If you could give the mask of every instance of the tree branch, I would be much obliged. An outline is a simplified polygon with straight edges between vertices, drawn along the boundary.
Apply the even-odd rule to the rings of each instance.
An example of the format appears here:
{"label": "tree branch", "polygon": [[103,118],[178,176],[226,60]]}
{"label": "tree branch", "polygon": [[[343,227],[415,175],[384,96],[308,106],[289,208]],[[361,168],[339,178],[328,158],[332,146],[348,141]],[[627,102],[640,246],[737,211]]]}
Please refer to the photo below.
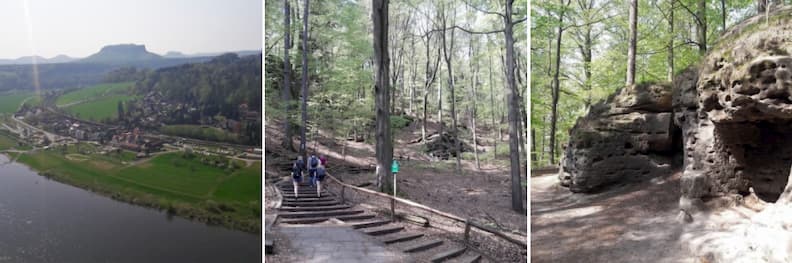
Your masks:
{"label": "tree branch", "polygon": [[501,13],[487,10],[484,10],[471,4],[467,1],[463,1],[466,5],[480,12],[493,15],[497,15],[502,17],[505,18],[505,15]]}

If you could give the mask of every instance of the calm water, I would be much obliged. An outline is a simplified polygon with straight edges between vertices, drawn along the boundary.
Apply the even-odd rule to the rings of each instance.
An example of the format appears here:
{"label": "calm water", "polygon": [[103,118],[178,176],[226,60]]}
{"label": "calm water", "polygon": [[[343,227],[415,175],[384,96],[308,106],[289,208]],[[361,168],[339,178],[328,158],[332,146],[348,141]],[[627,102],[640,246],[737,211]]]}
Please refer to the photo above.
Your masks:
{"label": "calm water", "polygon": [[261,236],[190,221],[177,217],[169,217],[166,213],[124,203],[42,177],[22,164],[10,163],[5,155],[0,154],[0,262],[261,262]]}

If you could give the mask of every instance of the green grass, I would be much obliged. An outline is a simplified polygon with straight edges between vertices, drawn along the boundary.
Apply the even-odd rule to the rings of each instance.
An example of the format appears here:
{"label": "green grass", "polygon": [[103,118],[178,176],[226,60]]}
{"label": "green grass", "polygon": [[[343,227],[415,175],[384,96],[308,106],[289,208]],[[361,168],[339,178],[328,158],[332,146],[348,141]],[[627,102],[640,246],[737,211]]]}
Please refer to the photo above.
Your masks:
{"label": "green grass", "polygon": [[30,92],[19,92],[17,93],[4,94],[0,95],[0,113],[12,113],[16,112],[21,105],[23,101],[34,96],[34,94]]}
{"label": "green grass", "polygon": [[[83,144],[56,148],[24,155],[20,157],[19,161],[56,180],[105,194],[115,198],[138,204],[156,207],[186,216],[252,232],[260,231],[261,163],[237,169],[232,172],[219,168],[201,163],[198,157],[186,157],[180,153],[170,153],[159,155],[147,161],[133,165],[123,164],[134,154],[126,152],[101,155],[97,153],[92,145]],[[89,160],[68,160],[65,154],[83,154],[89,156]]]}
{"label": "green grass", "polygon": [[261,164],[258,163],[249,167],[242,168],[221,183],[213,194],[213,197],[219,200],[248,203],[252,201],[256,201],[260,199],[261,191]]}
{"label": "green grass", "polygon": [[120,94],[133,85],[133,82],[124,82],[120,83],[105,83],[72,91],[60,96],[56,101],[56,105],[59,107],[72,103],[83,101],[94,100],[102,97]]}
{"label": "green grass", "polygon": [[11,138],[4,134],[0,134],[0,150],[6,150],[10,149],[15,148],[17,144],[15,140],[12,138]]}
{"label": "green grass", "polygon": [[134,98],[133,96],[125,95],[114,95],[74,105],[66,108],[67,112],[81,119],[96,121],[115,119],[118,117],[118,101],[126,101]]}

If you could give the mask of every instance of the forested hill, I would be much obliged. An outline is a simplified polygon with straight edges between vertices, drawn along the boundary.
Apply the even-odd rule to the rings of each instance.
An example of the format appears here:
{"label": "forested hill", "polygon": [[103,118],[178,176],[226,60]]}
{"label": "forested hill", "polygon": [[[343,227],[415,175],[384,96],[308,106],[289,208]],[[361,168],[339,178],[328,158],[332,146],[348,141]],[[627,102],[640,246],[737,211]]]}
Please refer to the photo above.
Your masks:
{"label": "forested hill", "polygon": [[[261,112],[262,88],[262,58],[260,54],[242,57],[229,53],[214,58],[208,62],[188,64],[173,67],[163,68],[148,73],[136,83],[135,91],[138,95],[157,94],[165,101],[182,104],[190,108],[197,108],[202,116],[213,116],[218,114],[233,119],[239,119],[239,106],[247,103],[249,111]],[[126,74],[134,74],[127,71]]]}

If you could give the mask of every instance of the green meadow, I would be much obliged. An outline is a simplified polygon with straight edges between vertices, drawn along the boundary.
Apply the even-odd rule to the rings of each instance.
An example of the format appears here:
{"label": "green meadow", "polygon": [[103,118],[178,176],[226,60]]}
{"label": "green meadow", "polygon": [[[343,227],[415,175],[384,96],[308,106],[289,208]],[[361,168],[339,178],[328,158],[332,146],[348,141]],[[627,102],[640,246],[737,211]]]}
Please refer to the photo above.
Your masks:
{"label": "green meadow", "polygon": [[187,217],[228,226],[233,228],[251,232],[259,232],[261,223],[261,162],[256,162],[248,167],[236,162],[236,169],[220,168],[214,165],[208,165],[201,161],[202,155],[186,155],[180,152],[161,154],[142,161],[129,160],[129,153],[92,154],[94,145],[78,144],[25,154],[19,158],[19,161],[37,170],[44,175],[66,183],[108,195],[116,199],[158,208]]}

